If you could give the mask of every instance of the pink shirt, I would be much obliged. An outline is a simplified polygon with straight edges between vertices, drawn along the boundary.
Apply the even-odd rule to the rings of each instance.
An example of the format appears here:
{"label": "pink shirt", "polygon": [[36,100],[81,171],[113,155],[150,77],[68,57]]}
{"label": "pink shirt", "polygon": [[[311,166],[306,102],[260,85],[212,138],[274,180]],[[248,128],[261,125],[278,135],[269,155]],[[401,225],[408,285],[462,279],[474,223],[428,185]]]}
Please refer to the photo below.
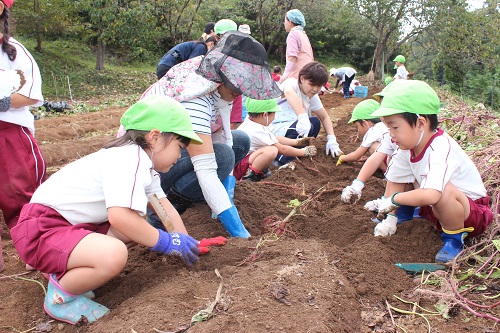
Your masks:
{"label": "pink shirt", "polygon": [[313,51],[309,40],[305,32],[299,27],[294,27],[289,33],[287,37],[287,41],[286,56],[290,56],[297,57],[296,62],[290,64],[290,63],[287,59],[287,64],[284,73],[282,77],[282,81],[287,78],[291,77],[298,78],[299,73],[302,68],[308,63],[314,61]]}

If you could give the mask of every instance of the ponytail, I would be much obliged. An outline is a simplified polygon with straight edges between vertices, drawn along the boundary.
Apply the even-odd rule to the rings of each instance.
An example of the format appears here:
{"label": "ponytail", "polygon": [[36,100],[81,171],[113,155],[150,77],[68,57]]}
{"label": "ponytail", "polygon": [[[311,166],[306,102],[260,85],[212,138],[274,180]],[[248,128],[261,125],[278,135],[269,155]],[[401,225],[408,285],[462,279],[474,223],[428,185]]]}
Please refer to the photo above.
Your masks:
{"label": "ponytail", "polygon": [[8,6],[4,6],[4,8],[3,12],[0,16],[0,21],[3,21],[3,28],[2,47],[2,51],[7,54],[10,61],[14,61],[15,60],[17,55],[17,51],[15,47],[9,43],[10,33],[9,24],[10,10],[6,7]]}

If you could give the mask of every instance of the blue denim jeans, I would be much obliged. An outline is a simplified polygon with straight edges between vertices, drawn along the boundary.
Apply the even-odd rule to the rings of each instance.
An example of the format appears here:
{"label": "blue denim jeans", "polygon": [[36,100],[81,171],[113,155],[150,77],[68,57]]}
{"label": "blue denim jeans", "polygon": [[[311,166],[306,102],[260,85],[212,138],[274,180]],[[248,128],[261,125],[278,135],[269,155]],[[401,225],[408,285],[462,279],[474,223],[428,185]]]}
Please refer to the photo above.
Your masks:
{"label": "blue denim jeans", "polygon": [[[319,133],[321,128],[321,124],[320,120],[316,117],[309,117],[311,124],[311,128],[307,136],[310,137],[317,137]],[[296,128],[297,120],[290,126],[285,134],[285,137],[293,139],[297,139],[299,137]],[[286,156],[284,155],[278,154],[275,160],[281,165],[285,164],[295,159],[295,157]]]}
{"label": "blue denim jeans", "polygon": [[[190,157],[186,149],[182,149],[181,156],[171,169],[166,173],[160,173],[161,183],[162,188],[166,193],[169,188],[173,187],[176,192],[187,198],[200,202],[205,201]],[[248,153],[250,146],[250,140],[247,134],[242,131],[232,131],[233,140],[233,144],[232,148],[225,144],[217,143],[212,144],[214,151],[218,168],[217,169],[218,178],[221,180],[225,179],[231,172],[236,164],[242,160]]]}

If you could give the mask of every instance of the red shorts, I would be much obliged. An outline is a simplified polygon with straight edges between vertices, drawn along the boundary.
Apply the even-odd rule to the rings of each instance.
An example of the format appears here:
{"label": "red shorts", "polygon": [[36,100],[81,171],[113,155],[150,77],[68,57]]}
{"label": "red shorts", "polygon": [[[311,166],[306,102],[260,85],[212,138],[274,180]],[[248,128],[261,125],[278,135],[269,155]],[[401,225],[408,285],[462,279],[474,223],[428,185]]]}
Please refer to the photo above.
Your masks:
{"label": "red shorts", "polygon": [[110,226],[108,222],[97,224],[88,223],[72,225],[54,209],[43,205],[28,203],[22,208],[18,224],[10,231],[14,245],[22,260],[43,273],[56,274],[58,279],[66,273],[68,259],[75,246],[87,235],[94,232],[103,234],[107,234]]}
{"label": "red shorts", "polygon": [[[493,220],[493,215],[489,205],[489,196],[488,196],[475,200],[468,198],[470,206],[470,212],[468,218],[464,222],[464,228],[473,227],[474,231],[468,234],[469,237],[474,237],[479,235],[484,232],[484,231]],[[442,228],[438,220],[434,215],[431,206],[421,206],[420,209],[419,215],[426,219],[430,221],[435,225],[438,230],[442,231]]]}
{"label": "red shorts", "polygon": [[243,158],[234,168],[233,171],[233,175],[237,180],[241,180],[243,176],[245,176],[250,165],[249,159],[251,154],[249,154]]}

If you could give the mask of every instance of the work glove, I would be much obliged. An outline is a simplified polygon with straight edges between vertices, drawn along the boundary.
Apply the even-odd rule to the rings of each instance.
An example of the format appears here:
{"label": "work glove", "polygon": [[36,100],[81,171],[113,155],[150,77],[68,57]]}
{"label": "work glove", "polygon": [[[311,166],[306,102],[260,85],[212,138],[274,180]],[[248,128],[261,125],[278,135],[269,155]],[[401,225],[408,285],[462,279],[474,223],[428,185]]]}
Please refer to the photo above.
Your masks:
{"label": "work glove", "polygon": [[380,236],[384,237],[391,236],[396,232],[398,219],[394,214],[388,214],[386,218],[381,222],[377,224],[374,230],[374,236]]}
{"label": "work glove", "polygon": [[333,157],[340,156],[342,153],[336,140],[336,139],[335,135],[327,135],[326,151],[326,155],[332,154],[330,155]]}
{"label": "work glove", "polygon": [[365,185],[361,180],[356,179],[354,180],[353,180],[352,184],[348,186],[342,190],[341,199],[342,202],[352,204],[357,202],[361,197],[361,192]]}
{"label": "work glove", "polygon": [[209,246],[222,246],[226,244],[227,240],[226,238],[222,236],[217,236],[219,237],[209,238],[204,238],[198,242],[199,253],[200,255],[208,253],[210,250]]}
{"label": "work glove", "polygon": [[164,231],[158,228],[159,234],[159,238],[157,244],[150,250],[161,252],[167,255],[173,255],[181,257],[185,262],[189,266],[193,266],[198,259],[199,250],[198,247],[198,242],[193,238],[187,235],[180,233],[175,233],[171,234]]}
{"label": "work glove", "polygon": [[298,139],[296,147],[302,147],[309,146],[311,138],[309,137],[303,137]]}
{"label": "work glove", "polygon": [[304,137],[308,136],[308,134],[311,128],[311,125],[308,114],[304,113],[298,116],[298,120],[296,126],[296,130],[299,136],[303,136]]}
{"label": "work glove", "polygon": [[314,146],[308,146],[306,147],[301,149],[304,150],[304,156],[307,157],[311,157],[316,155],[317,153],[317,148]]}
{"label": "work glove", "polygon": [[400,206],[400,205],[394,202],[394,196],[400,192],[395,192],[390,198],[386,198],[381,201],[379,205],[378,210],[377,219],[382,220],[386,218],[387,214],[391,212]]}
{"label": "work glove", "polygon": [[376,212],[378,211],[378,208],[380,204],[385,198],[385,196],[382,196],[382,197],[375,199],[371,201],[366,202],[364,206],[364,209],[369,211]]}
{"label": "work glove", "polygon": [[341,155],[341,157],[340,155],[336,164],[336,166],[338,166],[344,162],[342,159],[342,157],[346,156],[345,155]]}

